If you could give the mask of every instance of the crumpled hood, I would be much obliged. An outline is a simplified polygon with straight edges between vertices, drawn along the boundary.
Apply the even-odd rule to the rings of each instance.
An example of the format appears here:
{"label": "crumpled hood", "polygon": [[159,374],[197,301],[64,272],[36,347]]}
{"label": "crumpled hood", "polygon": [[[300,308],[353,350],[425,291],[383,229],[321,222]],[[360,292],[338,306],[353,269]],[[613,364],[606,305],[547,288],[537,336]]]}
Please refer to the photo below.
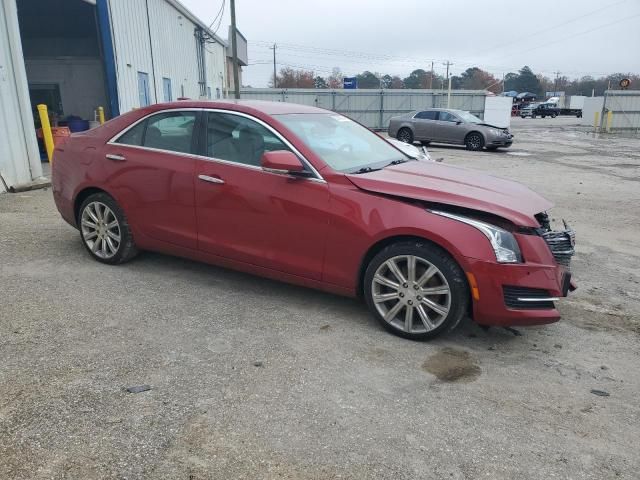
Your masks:
{"label": "crumpled hood", "polygon": [[534,215],[550,208],[553,204],[522,184],[484,174],[478,171],[433,162],[412,161],[385,168],[381,170],[363,174],[347,174],[347,178],[357,187],[366,191],[467,208],[489,213],[502,217],[520,226],[539,227]]}

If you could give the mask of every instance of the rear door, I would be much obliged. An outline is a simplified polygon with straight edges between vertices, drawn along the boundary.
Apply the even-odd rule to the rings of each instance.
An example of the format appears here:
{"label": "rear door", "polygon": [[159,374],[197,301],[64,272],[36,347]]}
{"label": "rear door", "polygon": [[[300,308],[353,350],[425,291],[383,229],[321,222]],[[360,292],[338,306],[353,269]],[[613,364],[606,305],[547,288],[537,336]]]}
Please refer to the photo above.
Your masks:
{"label": "rear door", "polygon": [[99,164],[107,171],[100,174],[107,179],[106,184],[123,208],[133,229],[156,240],[194,249],[197,247],[197,237],[194,198],[195,142],[194,133],[199,114],[198,110],[174,110],[156,113],[139,122],[104,147],[104,160]]}
{"label": "rear door", "polygon": [[425,141],[434,141],[438,140],[437,135],[436,123],[437,111],[431,110],[427,110],[416,113],[413,120],[414,123],[415,139]]}

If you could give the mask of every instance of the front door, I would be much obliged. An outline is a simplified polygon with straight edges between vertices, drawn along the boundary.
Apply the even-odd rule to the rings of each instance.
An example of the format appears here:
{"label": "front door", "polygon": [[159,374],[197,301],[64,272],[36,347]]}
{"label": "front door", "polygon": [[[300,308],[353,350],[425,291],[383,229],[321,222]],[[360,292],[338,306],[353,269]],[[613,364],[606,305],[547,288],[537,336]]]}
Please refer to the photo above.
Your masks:
{"label": "front door", "polygon": [[123,207],[131,223],[144,234],[155,239],[196,250],[197,238],[194,199],[194,183],[195,159],[191,154],[195,152],[194,133],[197,116],[197,111],[171,111],[153,115],[132,127],[113,142],[106,145],[103,150],[105,158],[102,163],[106,171],[102,173],[107,180],[107,184]]}
{"label": "front door", "polygon": [[447,143],[462,143],[465,135],[465,129],[462,123],[457,125],[457,123],[460,119],[450,112],[440,111],[438,119],[438,125],[437,129],[440,140]]}
{"label": "front door", "polygon": [[244,115],[219,112],[208,112],[206,122],[206,155],[210,160],[198,160],[196,180],[196,211],[198,227],[198,247],[203,251],[234,260],[316,280],[321,279],[329,205],[328,185],[322,180],[306,178],[297,178],[263,171],[260,166],[261,155],[266,151],[291,150],[278,135],[264,125]]}

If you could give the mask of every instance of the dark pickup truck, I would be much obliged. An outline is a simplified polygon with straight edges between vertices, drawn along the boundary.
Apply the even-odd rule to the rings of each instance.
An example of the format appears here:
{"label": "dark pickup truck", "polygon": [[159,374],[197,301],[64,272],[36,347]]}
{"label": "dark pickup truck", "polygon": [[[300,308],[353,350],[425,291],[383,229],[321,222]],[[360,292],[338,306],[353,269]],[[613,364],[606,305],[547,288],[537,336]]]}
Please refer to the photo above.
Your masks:
{"label": "dark pickup truck", "polygon": [[556,106],[552,104],[546,104],[542,103],[538,104],[533,103],[520,110],[520,114],[521,118],[525,118],[529,116],[532,118],[535,118],[540,115],[543,119],[547,116],[554,118],[560,114],[560,109]]}

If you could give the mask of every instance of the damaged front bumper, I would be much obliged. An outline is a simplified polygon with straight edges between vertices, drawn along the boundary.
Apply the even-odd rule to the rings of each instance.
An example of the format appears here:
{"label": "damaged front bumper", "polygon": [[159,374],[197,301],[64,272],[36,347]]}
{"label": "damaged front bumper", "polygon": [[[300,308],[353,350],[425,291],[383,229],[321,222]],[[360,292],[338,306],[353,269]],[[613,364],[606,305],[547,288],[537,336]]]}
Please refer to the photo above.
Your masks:
{"label": "damaged front bumper", "polygon": [[570,269],[570,260],[574,253],[575,241],[575,233],[568,227],[561,231],[553,231],[546,225],[541,222],[543,226],[538,235],[522,234],[515,235],[520,246],[524,262],[519,264],[502,264],[490,261],[467,258],[468,268],[474,275],[478,283],[479,298],[473,300],[473,316],[475,321],[481,325],[502,326],[533,325],[552,323],[560,319],[560,315],[554,303],[576,288]]}

